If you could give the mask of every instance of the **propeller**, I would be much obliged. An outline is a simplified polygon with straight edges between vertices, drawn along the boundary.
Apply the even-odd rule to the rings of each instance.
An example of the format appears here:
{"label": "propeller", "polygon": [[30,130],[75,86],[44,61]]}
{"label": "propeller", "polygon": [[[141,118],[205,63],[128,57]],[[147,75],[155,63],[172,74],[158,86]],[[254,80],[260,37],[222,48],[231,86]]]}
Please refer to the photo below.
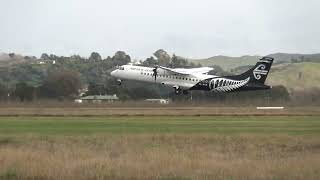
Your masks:
{"label": "propeller", "polygon": [[155,79],[155,83],[156,82],[157,76],[157,71],[158,67],[156,66],[155,68],[154,66],[153,73]]}

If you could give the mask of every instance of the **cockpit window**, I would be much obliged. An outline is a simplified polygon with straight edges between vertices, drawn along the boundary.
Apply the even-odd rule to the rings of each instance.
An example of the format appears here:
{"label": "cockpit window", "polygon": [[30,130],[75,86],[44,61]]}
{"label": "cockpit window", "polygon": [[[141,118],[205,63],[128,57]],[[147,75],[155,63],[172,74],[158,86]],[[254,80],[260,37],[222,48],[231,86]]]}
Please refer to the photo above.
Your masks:
{"label": "cockpit window", "polygon": [[119,66],[118,69],[120,70],[124,70],[124,67],[123,66]]}

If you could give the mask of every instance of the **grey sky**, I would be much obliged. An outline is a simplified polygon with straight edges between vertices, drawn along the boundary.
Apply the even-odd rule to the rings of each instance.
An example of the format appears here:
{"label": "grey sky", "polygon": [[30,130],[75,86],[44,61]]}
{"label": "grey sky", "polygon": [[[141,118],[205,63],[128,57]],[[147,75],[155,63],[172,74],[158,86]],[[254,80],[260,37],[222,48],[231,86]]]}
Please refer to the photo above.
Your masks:
{"label": "grey sky", "polygon": [[300,53],[311,53],[320,52],[320,10],[320,0],[195,0],[191,1],[187,0],[46,0],[0,0],[0,52],[15,52],[27,55],[34,55],[38,56],[43,52],[65,55],[79,54],[86,57],[93,51],[97,51],[103,56],[113,55],[116,50],[124,50],[134,58],[142,59],[149,56],[161,47],[171,53],[192,58],[199,58],[217,55],[226,55],[237,56],[249,54],[254,55],[264,55],[277,52]]}

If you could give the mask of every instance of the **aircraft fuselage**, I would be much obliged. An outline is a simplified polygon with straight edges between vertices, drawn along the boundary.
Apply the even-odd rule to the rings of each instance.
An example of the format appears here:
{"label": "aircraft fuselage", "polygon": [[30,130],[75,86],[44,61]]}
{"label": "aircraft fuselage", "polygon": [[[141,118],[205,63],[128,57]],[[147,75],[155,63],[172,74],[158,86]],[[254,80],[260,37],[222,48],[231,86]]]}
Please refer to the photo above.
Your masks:
{"label": "aircraft fuselage", "polygon": [[274,59],[270,57],[265,57],[260,59],[254,67],[247,71],[242,74],[233,76],[220,76],[208,75],[205,73],[208,69],[204,68],[184,69],[174,69],[163,67],[157,68],[159,67],[152,68],[148,67],[128,65],[124,65],[119,67],[115,70],[111,72],[111,75],[119,79],[133,80],[152,83],[156,83],[165,85],[173,87],[176,91],[177,95],[180,91],[197,90],[202,90],[216,92],[230,92],[237,91],[260,90],[268,89],[271,87],[264,84]]}

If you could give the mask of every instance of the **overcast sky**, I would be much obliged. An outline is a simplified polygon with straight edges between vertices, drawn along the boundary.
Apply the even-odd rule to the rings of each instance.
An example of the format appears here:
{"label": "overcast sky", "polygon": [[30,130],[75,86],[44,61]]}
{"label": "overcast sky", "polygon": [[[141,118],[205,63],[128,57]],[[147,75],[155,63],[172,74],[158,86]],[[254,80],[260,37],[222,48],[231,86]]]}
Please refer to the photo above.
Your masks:
{"label": "overcast sky", "polygon": [[237,56],[246,55],[265,55],[277,52],[300,53],[320,53],[320,0],[314,0],[171,0],[29,0],[0,0],[0,52],[14,52],[26,55],[34,55],[38,56],[43,52],[66,56],[76,54],[87,56],[93,51],[97,51],[103,56],[113,55],[116,50],[124,50],[134,58],[141,59],[149,56],[158,49],[162,48],[171,53],[191,58],[200,58],[221,55]]}

